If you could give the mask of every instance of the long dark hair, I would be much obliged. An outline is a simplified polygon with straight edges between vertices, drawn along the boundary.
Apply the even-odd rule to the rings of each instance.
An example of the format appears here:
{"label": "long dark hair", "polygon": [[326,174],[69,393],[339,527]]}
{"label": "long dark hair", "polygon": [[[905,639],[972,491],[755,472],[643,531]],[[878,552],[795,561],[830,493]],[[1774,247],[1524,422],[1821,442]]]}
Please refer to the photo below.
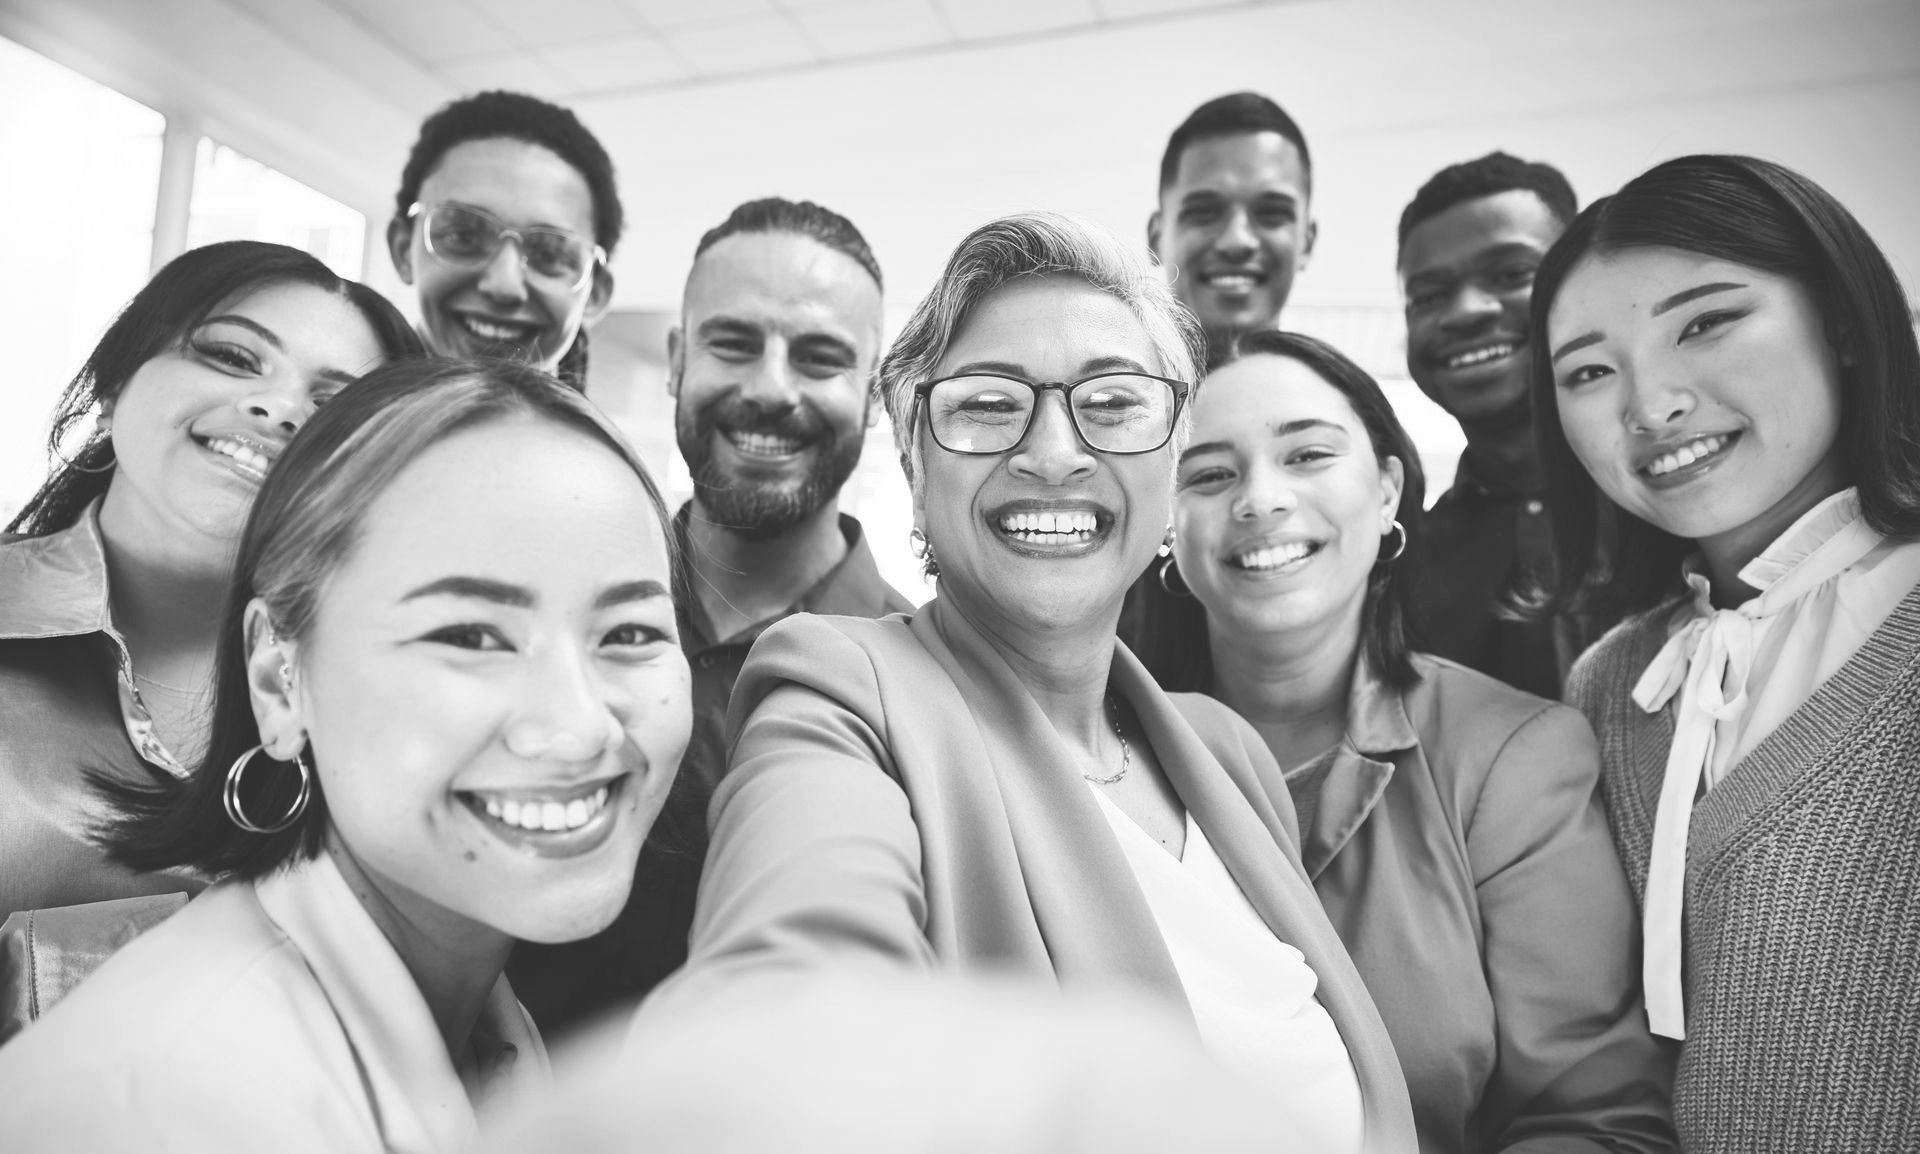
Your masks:
{"label": "long dark hair", "polygon": [[[1254,355],[1280,356],[1300,362],[1344,395],[1365,428],[1375,456],[1382,462],[1391,457],[1402,462],[1403,483],[1395,516],[1410,541],[1417,535],[1425,496],[1425,479],[1419,453],[1378,383],[1358,365],[1329,344],[1302,333],[1262,331],[1240,335],[1214,369]],[[1407,547],[1397,559],[1376,563],[1368,577],[1361,618],[1362,647],[1369,665],[1386,682],[1400,689],[1413,685],[1420,677],[1411,660],[1416,632],[1411,590],[1417,585],[1416,551]],[[1210,685],[1212,664],[1206,612],[1197,599],[1189,597],[1157,597],[1155,611],[1145,614],[1134,647],[1160,683],[1169,690],[1192,690]]]}
{"label": "long dark hair", "polygon": [[[155,772],[147,783],[131,783],[96,773],[91,782],[108,803],[111,815],[97,832],[115,859],[139,871],[188,866],[208,874],[253,878],[320,852],[327,823],[326,799],[316,777],[310,803],[292,827],[274,834],[244,833],[226,817],[222,794],[230,763],[260,742],[248,686],[245,612],[256,595],[265,602],[277,634],[299,642],[310,634],[328,578],[352,555],[366,511],[405,468],[429,447],[467,428],[526,414],[581,432],[618,453],[642,480],[667,543],[676,600],[686,591],[662,496],[638,456],[609,420],[574,390],[537,368],[507,361],[404,360],[378,369],[337,395],[300,430],[269,474],[250,513],[239,547],[216,655],[213,717],[209,748],[197,773],[184,780]],[[246,812],[271,815],[285,812],[292,801],[298,774],[260,769],[249,775]]]}
{"label": "long dark hair", "polygon": [[1625,614],[1652,608],[1679,589],[1681,563],[1695,545],[1620,509],[1601,492],[1575,456],[1561,426],[1549,347],[1548,316],[1569,274],[1587,256],[1650,246],[1683,250],[1793,279],[1819,303],[1827,339],[1841,355],[1839,457],[1870,525],[1886,536],[1920,536],[1920,353],[1906,296],[1886,257],[1848,210],[1813,181],[1781,165],[1745,156],[1694,155],[1663,162],[1582,211],[1545,257],[1534,279],[1531,327],[1533,410],[1554,516],[1556,584],[1532,597],[1533,609]]}
{"label": "long dark hair", "polygon": [[157,355],[177,347],[221,304],[278,284],[304,284],[341,297],[363,314],[388,359],[422,353],[421,342],[401,313],[374,289],[341,277],[308,253],[280,244],[243,240],[215,243],[187,251],[169,262],[125,306],[61,396],[48,441],[49,458],[60,463],[8,526],[6,531],[36,537],[68,528],[94,499],[105,492],[115,469],[111,444],[97,437],[67,459],[61,450],[71,434],[99,405],[116,400],[134,374]]}

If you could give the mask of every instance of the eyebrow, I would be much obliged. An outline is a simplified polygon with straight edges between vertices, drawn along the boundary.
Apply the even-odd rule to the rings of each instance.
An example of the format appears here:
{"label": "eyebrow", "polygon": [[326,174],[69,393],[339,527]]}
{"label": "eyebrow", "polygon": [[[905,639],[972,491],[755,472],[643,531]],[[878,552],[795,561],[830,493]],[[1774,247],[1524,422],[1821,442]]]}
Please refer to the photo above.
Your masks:
{"label": "eyebrow", "polygon": [[[278,351],[286,353],[285,343],[272,330],[249,318],[238,314],[223,314],[207,318],[199,327],[203,328],[216,324],[231,324],[251,331]],[[320,370],[320,377],[346,385],[358,381],[358,375],[336,368],[329,368]]]}
{"label": "eyebrow", "polygon": [[[1110,372],[1130,372],[1153,375],[1137,361],[1125,356],[1110,355],[1090,359],[1081,365],[1077,375],[1084,377]],[[991,373],[1030,379],[1028,371],[1025,366],[1011,362],[999,361],[976,361],[957,366],[949,376],[957,376],[975,373]]]}
{"label": "eyebrow", "polygon": [[1656,303],[1651,310],[1650,316],[1657,317],[1681,305],[1702,297],[1719,293],[1749,287],[1743,284],[1728,282],[1717,282],[1694,287],[1672,295]]}
{"label": "eyebrow", "polygon": [[[1337,422],[1321,418],[1302,418],[1274,426],[1270,433],[1276,438],[1321,428],[1351,435],[1351,431]],[[1228,441],[1210,441],[1189,446],[1180,456],[1180,461],[1183,465],[1189,458],[1212,452],[1232,451],[1233,447]]]}
{"label": "eyebrow", "polygon": [[[536,599],[532,592],[522,587],[490,579],[467,576],[449,576],[417,588],[401,598],[402,602],[433,596],[450,596],[476,599],[517,608],[531,607]],[[593,607],[596,611],[618,604],[669,596],[669,591],[662,582],[651,579],[641,579],[613,585],[603,590],[594,598]]]}
{"label": "eyebrow", "polygon": [[1571,353],[1598,343],[1604,339],[1603,334],[1597,331],[1590,331],[1568,341],[1552,353],[1550,361],[1556,363],[1565,356]]}

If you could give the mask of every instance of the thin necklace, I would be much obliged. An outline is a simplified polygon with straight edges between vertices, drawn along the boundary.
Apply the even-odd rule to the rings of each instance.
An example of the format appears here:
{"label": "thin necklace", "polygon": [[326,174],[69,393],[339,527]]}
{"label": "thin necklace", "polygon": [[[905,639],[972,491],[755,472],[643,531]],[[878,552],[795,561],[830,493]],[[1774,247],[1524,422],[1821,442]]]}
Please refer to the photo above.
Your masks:
{"label": "thin necklace", "polygon": [[181,694],[196,694],[197,690],[169,684],[146,676],[135,671],[133,675],[134,679],[149,686]]}
{"label": "thin necklace", "polygon": [[1098,785],[1111,785],[1120,782],[1127,774],[1130,767],[1131,757],[1130,745],[1120,725],[1117,704],[1113,695],[1110,691],[1105,698],[1105,704],[1112,727],[1121,744],[1122,756],[1120,768],[1110,776],[1098,776],[1082,772],[1083,778],[1090,783]]}

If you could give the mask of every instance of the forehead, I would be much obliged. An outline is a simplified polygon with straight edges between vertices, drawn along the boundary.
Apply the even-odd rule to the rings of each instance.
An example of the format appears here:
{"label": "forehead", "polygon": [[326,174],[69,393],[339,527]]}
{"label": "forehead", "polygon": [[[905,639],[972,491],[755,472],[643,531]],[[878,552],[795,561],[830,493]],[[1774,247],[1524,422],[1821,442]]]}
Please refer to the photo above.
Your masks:
{"label": "forehead", "polygon": [[1306,183],[1305,167],[1297,146],[1276,131],[1206,137],[1189,143],[1181,153],[1172,185],[1165,192],[1171,198],[1203,192],[1245,196],[1268,191],[1282,192],[1303,200]]}
{"label": "forehead", "polygon": [[[357,545],[345,568],[376,584],[420,581],[451,573],[492,577],[563,596],[565,591],[601,587],[610,581],[664,576],[667,564],[664,534],[638,475],[612,449],[579,431],[540,417],[518,415],[462,430],[426,448],[394,478],[368,509]],[[566,565],[551,564],[554,557],[567,557]]]}
{"label": "forehead", "polygon": [[1111,294],[1080,279],[1067,276],[1024,277],[992,290],[977,303],[953,337],[941,362],[942,369],[968,362],[1003,361],[1039,378],[1066,379],[1077,373],[1086,362],[1105,357],[1127,357],[1153,372],[1161,372],[1158,356],[1144,325],[1128,305]]}
{"label": "forehead", "polygon": [[225,299],[207,313],[208,319],[234,315],[245,317],[273,332],[291,357],[309,357],[356,373],[382,358],[382,349],[371,325],[359,309],[342,296],[313,285],[295,282],[280,282]]}
{"label": "forehead", "polygon": [[1241,444],[1255,443],[1275,437],[1277,427],[1299,420],[1318,420],[1338,424],[1357,437],[1364,437],[1364,426],[1347,397],[1308,366],[1294,358],[1268,354],[1257,354],[1236,360],[1210,374],[1202,385],[1195,408],[1194,442],[1219,441]]}
{"label": "forehead", "polygon": [[562,227],[590,237],[594,232],[592,192],[584,176],[552,150],[530,142],[508,138],[493,138],[463,142],[448,149],[422,183],[419,199],[425,202],[454,201],[482,208],[510,222]]}
{"label": "forehead", "polygon": [[881,292],[871,275],[853,258],[809,237],[787,232],[738,233],[716,242],[696,259],[686,287],[683,305],[689,327],[717,314],[784,327],[822,326],[877,335],[881,317]]}
{"label": "forehead", "polygon": [[1709,283],[1728,283],[1760,287],[1780,287],[1791,283],[1780,277],[1739,264],[1679,249],[1658,247],[1589,254],[1576,263],[1566,277],[1554,301],[1548,321],[1551,332],[1572,325],[1612,319],[1620,323],[1649,320],[1655,304],[1674,293]]}
{"label": "forehead", "polygon": [[1400,267],[1404,276],[1468,263],[1482,252],[1496,247],[1520,246],[1544,253],[1565,229],[1539,196],[1528,190],[1509,190],[1455,204],[1419,223],[1410,232],[1401,252]]}

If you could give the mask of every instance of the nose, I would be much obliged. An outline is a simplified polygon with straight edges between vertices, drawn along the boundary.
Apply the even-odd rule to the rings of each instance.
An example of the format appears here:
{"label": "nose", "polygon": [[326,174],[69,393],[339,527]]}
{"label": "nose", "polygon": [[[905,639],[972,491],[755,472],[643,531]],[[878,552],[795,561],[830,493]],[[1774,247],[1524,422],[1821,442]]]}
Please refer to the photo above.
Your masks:
{"label": "nose", "polygon": [[800,397],[799,388],[783,342],[769,339],[759,359],[747,367],[739,386],[739,394],[743,401],[764,411],[779,412],[797,407]]}
{"label": "nose", "polygon": [[1683,383],[1668,378],[1643,376],[1638,380],[1630,379],[1625,402],[1627,425],[1635,432],[1656,435],[1690,415],[1697,401],[1693,394]]}
{"label": "nose", "polygon": [[571,647],[558,646],[548,649],[544,660],[533,660],[519,694],[519,707],[505,729],[505,743],[510,753],[525,759],[564,762],[594,762],[625,742],[625,732],[586,656]]}
{"label": "nose", "polygon": [[492,299],[503,302],[518,303],[528,298],[524,263],[518,241],[509,237],[503,240],[487,263],[483,266],[478,286],[481,293]]}
{"label": "nose", "polygon": [[1251,258],[1257,247],[1258,241],[1251,226],[1248,214],[1242,208],[1232,208],[1226,214],[1222,229],[1215,242],[1215,250],[1221,257],[1233,261],[1243,261]]}
{"label": "nose", "polygon": [[1256,464],[1249,469],[1231,505],[1232,515],[1238,520],[1257,520],[1270,516],[1283,515],[1298,507],[1298,496],[1290,481],[1281,470],[1267,466]]}
{"label": "nose", "polygon": [[1041,395],[1026,435],[1010,457],[1008,466],[1015,474],[1029,476],[1051,485],[1058,485],[1078,476],[1090,475],[1097,467],[1097,462],[1074,429],[1065,398],[1057,393],[1049,392]]}
{"label": "nose", "polygon": [[314,411],[311,391],[305,381],[283,377],[261,379],[256,388],[240,398],[237,403],[242,412],[279,441],[291,437]]}
{"label": "nose", "polygon": [[1442,327],[1450,332],[1470,332],[1481,328],[1500,315],[1504,306],[1500,298],[1470,281],[1461,286],[1448,300],[1448,307],[1441,321]]}

